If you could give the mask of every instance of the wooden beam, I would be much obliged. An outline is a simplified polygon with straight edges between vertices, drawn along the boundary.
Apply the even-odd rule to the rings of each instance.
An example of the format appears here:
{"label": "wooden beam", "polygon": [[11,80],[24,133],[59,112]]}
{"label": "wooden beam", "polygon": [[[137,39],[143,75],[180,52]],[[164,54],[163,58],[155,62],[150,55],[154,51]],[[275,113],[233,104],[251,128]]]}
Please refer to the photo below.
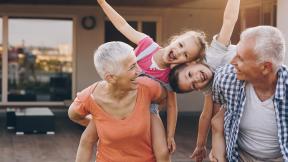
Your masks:
{"label": "wooden beam", "polygon": [[169,6],[174,6],[179,5],[190,2],[194,1],[196,0],[171,0],[168,2],[170,3],[166,5]]}

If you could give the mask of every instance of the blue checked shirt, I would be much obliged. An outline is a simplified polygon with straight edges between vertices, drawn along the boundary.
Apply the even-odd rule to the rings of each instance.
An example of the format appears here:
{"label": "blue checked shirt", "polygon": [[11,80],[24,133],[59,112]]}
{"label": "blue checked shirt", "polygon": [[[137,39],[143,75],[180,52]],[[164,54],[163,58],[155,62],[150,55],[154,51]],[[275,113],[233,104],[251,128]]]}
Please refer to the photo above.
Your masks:
{"label": "blue checked shirt", "polygon": [[[231,65],[227,65],[217,69],[215,73],[215,76],[213,84],[213,100],[217,103],[225,106],[226,110],[224,118],[224,130],[226,143],[226,147],[227,157],[230,162],[237,162],[239,157],[237,140],[238,136],[240,122],[243,112],[246,100],[245,87],[245,81],[241,81],[237,79],[234,67]],[[278,77],[276,89],[275,94],[273,100],[275,111],[277,123],[279,143],[280,143],[281,151],[286,162],[288,162],[288,70],[286,66],[282,66],[277,73]]]}

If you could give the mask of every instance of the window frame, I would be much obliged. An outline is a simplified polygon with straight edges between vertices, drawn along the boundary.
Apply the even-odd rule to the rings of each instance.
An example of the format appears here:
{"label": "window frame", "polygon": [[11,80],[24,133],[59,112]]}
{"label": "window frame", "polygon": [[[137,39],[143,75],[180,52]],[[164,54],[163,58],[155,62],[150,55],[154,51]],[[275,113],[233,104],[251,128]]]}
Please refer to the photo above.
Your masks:
{"label": "window frame", "polygon": [[12,15],[6,14],[8,15],[0,15],[2,18],[2,30],[3,28],[2,35],[3,54],[2,57],[2,97],[0,105],[0,107],[14,106],[18,107],[33,106],[50,106],[54,107],[61,106],[61,107],[65,106],[65,101],[24,101],[26,102],[18,101],[8,101],[8,56],[9,30],[8,32],[9,28],[8,22],[9,24],[9,18],[17,18],[21,19],[21,18],[25,19],[29,18],[34,19],[41,19],[45,20],[62,19],[71,20],[72,22],[72,71],[71,98],[72,100],[75,96],[76,90],[76,72],[75,74],[76,68],[76,23],[77,21],[76,16],[53,16],[49,15],[35,16],[31,15],[23,16]]}
{"label": "window frame", "polygon": [[[155,22],[156,24],[156,40],[153,41],[156,41],[158,43],[162,42],[162,31],[161,33],[162,25],[162,18],[159,16],[145,16],[141,15],[137,16],[123,15],[126,21],[133,21],[137,22],[137,31],[142,32],[142,23],[145,22]],[[105,30],[105,21],[110,21],[105,15],[104,22],[104,32]],[[104,35],[103,41],[105,40],[105,36]]]}

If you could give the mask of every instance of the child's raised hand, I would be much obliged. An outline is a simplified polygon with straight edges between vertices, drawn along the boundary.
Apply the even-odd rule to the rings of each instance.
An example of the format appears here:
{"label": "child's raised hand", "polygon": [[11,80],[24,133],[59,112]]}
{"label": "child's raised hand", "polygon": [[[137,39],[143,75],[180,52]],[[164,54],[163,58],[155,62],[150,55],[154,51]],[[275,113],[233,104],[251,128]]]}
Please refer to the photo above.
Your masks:
{"label": "child's raised hand", "polygon": [[96,1],[100,4],[105,2],[105,0],[98,0]]}

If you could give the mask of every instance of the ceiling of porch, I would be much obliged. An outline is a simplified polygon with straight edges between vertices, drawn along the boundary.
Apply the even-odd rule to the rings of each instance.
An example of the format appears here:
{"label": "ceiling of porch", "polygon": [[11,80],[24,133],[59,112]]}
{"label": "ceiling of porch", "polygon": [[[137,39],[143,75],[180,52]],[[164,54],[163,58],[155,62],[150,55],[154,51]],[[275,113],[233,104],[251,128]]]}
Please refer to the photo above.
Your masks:
{"label": "ceiling of porch", "polygon": [[[160,6],[170,7],[183,4],[189,2],[194,1],[198,1],[196,0],[108,0],[108,2],[114,6],[157,6],[162,7]],[[25,4],[44,5],[97,5],[96,0],[0,0],[0,4],[13,4],[11,5],[18,4]]]}

